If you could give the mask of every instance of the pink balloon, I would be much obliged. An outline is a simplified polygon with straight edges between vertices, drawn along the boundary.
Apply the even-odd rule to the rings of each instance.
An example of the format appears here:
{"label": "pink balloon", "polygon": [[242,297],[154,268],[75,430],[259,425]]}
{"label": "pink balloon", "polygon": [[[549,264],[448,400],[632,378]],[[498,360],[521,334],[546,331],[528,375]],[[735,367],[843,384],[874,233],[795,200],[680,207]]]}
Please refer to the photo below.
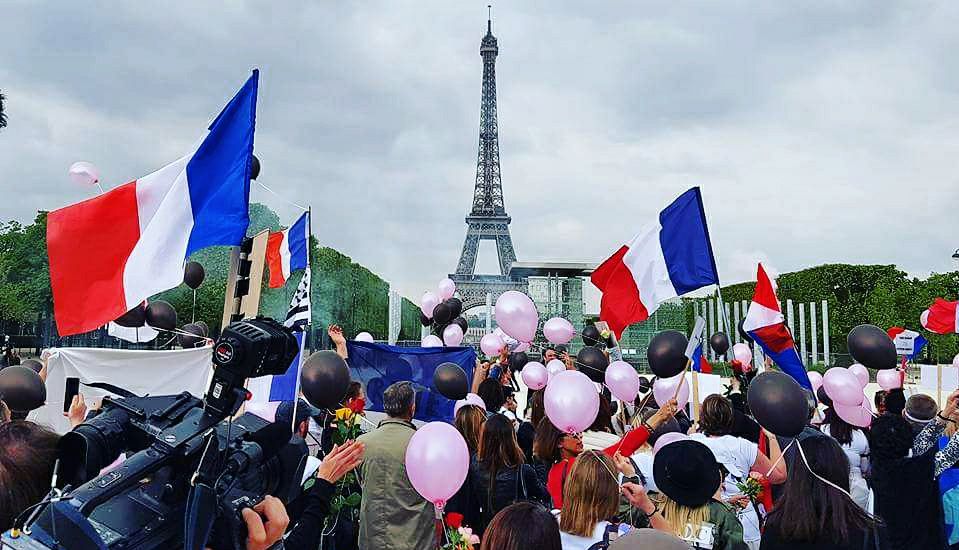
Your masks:
{"label": "pink balloon", "polygon": [[817,392],[822,385],[823,377],[819,372],[815,371],[808,371],[807,376],[811,384],[813,392]]}
{"label": "pink balloon", "polygon": [[473,393],[468,393],[466,399],[457,400],[454,405],[454,419],[458,412],[461,407],[468,405],[472,405],[477,406],[486,411],[486,406],[482,399],[477,394]]}
{"label": "pink balloon", "polygon": [[551,382],[556,375],[567,370],[566,364],[562,360],[554,359],[549,361],[546,367],[548,374],[548,382]]}
{"label": "pink balloon", "polygon": [[605,375],[605,383],[615,397],[621,401],[626,402],[633,402],[638,393],[640,385],[639,377],[636,371],[629,363],[622,361],[614,361],[607,368]]}
{"label": "pink balloon", "polygon": [[459,346],[462,342],[464,338],[464,334],[461,327],[454,323],[446,327],[443,332],[443,343],[447,346],[452,347]]}
{"label": "pink balloon", "polygon": [[368,332],[361,332],[354,337],[354,341],[373,343],[374,339],[372,335]]}
{"label": "pink balloon", "polygon": [[539,390],[546,386],[549,378],[549,374],[545,366],[538,362],[534,361],[530,361],[522,368],[521,377],[525,385],[532,390]]}
{"label": "pink balloon", "polygon": [[516,353],[528,351],[530,348],[530,343],[526,342],[520,342],[512,351]]}
{"label": "pink balloon", "polygon": [[84,161],[79,161],[72,164],[68,170],[68,174],[72,182],[78,185],[85,186],[91,186],[99,183],[100,175],[98,169],[91,163]]}
{"label": "pink balloon", "polygon": [[750,370],[752,359],[752,354],[748,344],[742,343],[736,343],[733,347],[734,358],[742,363],[744,370]]}
{"label": "pink balloon", "polygon": [[448,278],[444,278],[438,285],[438,295],[441,301],[451,298],[454,295],[456,287],[454,282]]}
{"label": "pink balloon", "polygon": [[432,319],[434,309],[441,301],[437,295],[430,291],[426,291],[421,300],[421,311],[426,317]]}
{"label": "pink balloon", "polygon": [[855,363],[848,368],[851,373],[857,378],[862,388],[864,388],[869,382],[869,373],[867,369],[862,365],[858,363]]}
{"label": "pink balloon", "polygon": [[480,347],[483,353],[487,356],[497,356],[505,345],[505,343],[501,337],[494,333],[483,335],[480,342]]}
{"label": "pink balloon", "polygon": [[920,323],[922,327],[927,329],[928,331],[927,321],[928,323],[928,318],[930,313],[928,309],[923,311],[920,315]]}
{"label": "pink balloon", "polygon": [[[657,403],[661,406],[668,402],[676,395],[677,404],[679,409],[684,408],[689,401],[690,393],[690,384],[685,382],[685,374],[681,373],[671,378],[657,378],[653,385],[652,391]],[[682,383],[677,396],[676,392],[677,386]]]}
{"label": "pink balloon", "polygon": [[415,490],[427,500],[438,507],[442,507],[461,487],[467,476],[469,465],[469,452],[465,441],[460,433],[450,424],[443,422],[430,422],[417,429],[409,441],[405,456],[405,464],[408,477]]}
{"label": "pink balloon", "polygon": [[578,371],[566,370],[553,376],[546,388],[544,396],[545,411],[548,418],[557,428],[566,433],[580,433],[586,430],[596,419],[599,409],[599,395],[593,382],[584,374]]}
{"label": "pink balloon", "polygon": [[538,314],[534,304],[528,296],[518,291],[508,291],[499,296],[495,305],[495,320],[506,334],[521,342],[531,342],[535,337],[538,321]]}
{"label": "pink balloon", "polygon": [[877,383],[882,389],[887,391],[901,387],[901,374],[899,370],[895,369],[882,369],[877,372]]}
{"label": "pink balloon", "polygon": [[669,432],[659,437],[653,447],[653,456],[663,447],[673,442],[689,439],[687,435],[680,432]]}
{"label": "pink balloon", "polygon": [[421,342],[421,347],[427,348],[436,347],[443,347],[444,343],[440,338],[434,335],[430,334],[424,338]]}
{"label": "pink balloon", "polygon": [[573,326],[567,319],[556,317],[546,321],[543,326],[543,333],[547,340],[554,344],[566,344],[571,341],[576,332]]}
{"label": "pink balloon", "polygon": [[833,367],[826,372],[823,378],[823,386],[827,394],[834,403],[852,406],[859,406],[865,398],[858,378],[851,372],[847,369],[840,367]]}
{"label": "pink balloon", "polygon": [[869,427],[873,418],[872,414],[865,404],[869,400],[864,400],[862,405],[849,406],[838,403],[833,403],[833,408],[840,418],[851,425],[863,428]]}

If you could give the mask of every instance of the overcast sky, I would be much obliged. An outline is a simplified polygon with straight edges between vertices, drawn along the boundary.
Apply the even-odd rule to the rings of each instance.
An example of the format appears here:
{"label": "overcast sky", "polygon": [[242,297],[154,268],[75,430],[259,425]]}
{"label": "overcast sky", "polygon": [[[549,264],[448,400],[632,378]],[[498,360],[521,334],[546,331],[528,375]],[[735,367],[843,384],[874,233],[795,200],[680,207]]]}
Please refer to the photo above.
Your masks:
{"label": "overcast sky", "polygon": [[[499,41],[497,80],[504,194],[518,260],[602,260],[689,186],[700,185],[723,283],[754,279],[756,259],[780,273],[829,262],[894,264],[915,276],[952,269],[950,253],[959,245],[959,57],[959,3],[946,1],[870,2],[504,2],[494,5],[494,33]],[[263,164],[261,180],[291,200],[314,205],[314,231],[322,243],[339,249],[415,298],[455,268],[465,232],[475,171],[482,62],[477,50],[486,29],[486,2],[415,1],[405,2],[163,2],[163,6],[134,2],[15,2],[4,7],[0,44],[0,88],[7,97],[8,127],[0,133],[0,219],[31,220],[37,209],[55,209],[92,194],[69,183],[65,170],[77,159],[98,165],[107,187],[153,172],[183,154],[256,66],[261,72],[255,149]],[[255,187],[252,195],[292,221],[296,209]],[[494,268],[495,258],[483,257],[479,266]]]}

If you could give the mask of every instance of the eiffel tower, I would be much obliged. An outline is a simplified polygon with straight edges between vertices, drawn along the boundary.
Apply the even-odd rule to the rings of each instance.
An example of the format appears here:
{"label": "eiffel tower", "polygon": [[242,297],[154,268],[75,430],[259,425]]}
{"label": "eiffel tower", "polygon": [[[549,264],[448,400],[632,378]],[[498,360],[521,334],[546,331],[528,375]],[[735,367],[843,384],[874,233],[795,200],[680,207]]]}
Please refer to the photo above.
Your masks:
{"label": "eiffel tower", "polygon": [[[511,278],[509,274],[511,265],[517,260],[509,231],[510,217],[505,210],[501,180],[496,95],[495,63],[498,52],[497,40],[491,32],[491,19],[488,19],[488,31],[481,43],[480,54],[483,59],[482,97],[480,111],[480,126],[477,165],[473,202],[470,213],[465,219],[468,229],[457,268],[450,278],[455,281],[465,309],[485,304],[487,293],[492,294],[493,301],[506,290],[526,291],[525,279]],[[496,242],[500,275],[476,275],[475,270],[480,240],[492,240]]]}

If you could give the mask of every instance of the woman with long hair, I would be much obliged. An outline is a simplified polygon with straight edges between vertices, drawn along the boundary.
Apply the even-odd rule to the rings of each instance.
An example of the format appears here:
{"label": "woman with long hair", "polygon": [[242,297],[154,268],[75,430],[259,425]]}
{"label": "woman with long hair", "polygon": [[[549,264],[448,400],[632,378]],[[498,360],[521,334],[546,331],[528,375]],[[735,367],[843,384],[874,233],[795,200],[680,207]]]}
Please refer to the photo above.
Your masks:
{"label": "woman with long hair", "polygon": [[865,510],[868,506],[869,496],[869,487],[864,477],[870,474],[870,449],[867,435],[865,431],[846,422],[838,415],[833,406],[825,410],[824,421],[820,428],[823,433],[830,436],[838,442],[846,454],[850,464],[850,487],[852,496],[856,503]]}
{"label": "woman with long hair", "polygon": [[[538,459],[551,465],[548,475],[547,486],[554,508],[562,508],[565,483],[577,458],[584,450],[581,434],[566,434],[555,427],[549,419],[545,418],[540,422],[534,441],[533,453]],[[602,453],[610,457],[618,453],[627,456],[634,454],[647,440],[656,427],[674,416],[677,409],[675,400],[671,400],[655,414],[643,425],[630,431],[616,443],[602,450]]]}
{"label": "woman with long hair", "polygon": [[517,431],[517,439],[527,461],[531,463],[533,459],[532,448],[536,429],[541,419],[545,416],[544,399],[545,389],[530,392],[530,413],[529,420],[521,422]]}
{"label": "woman with long hair", "polygon": [[743,528],[734,511],[720,499],[723,476],[719,465],[709,448],[699,442],[686,440],[673,442],[663,446],[655,456],[654,465],[654,477],[661,496],[656,501],[667,526],[665,530],[681,538],[695,548],[726,550],[745,550],[747,547],[743,540]]}
{"label": "woman with long hair", "polygon": [[[470,456],[471,462],[475,460],[479,447],[481,433],[486,420],[486,413],[481,407],[474,405],[463,405],[456,413],[454,420],[454,425],[466,441]],[[467,526],[475,527],[481,518],[481,510],[472,486],[467,480],[445,505],[445,511],[449,513],[460,513],[464,518],[464,522]]]}
{"label": "woman with long hair", "polygon": [[750,502],[739,487],[739,483],[744,482],[752,470],[768,477],[770,484],[781,484],[786,479],[786,464],[780,458],[782,454],[775,435],[767,434],[769,443],[769,457],[759,451],[758,445],[742,438],[731,435],[734,425],[733,407],[729,399],[715,393],[705,399],[700,409],[699,432],[690,436],[694,440],[706,445],[727,472],[723,485],[722,498],[726,501],[740,501],[745,507],[738,512],[739,519],[743,526],[744,540],[749,547],[754,549],[759,547],[760,533],[760,510],[757,504]]}
{"label": "woman with long hair", "polygon": [[554,516],[542,506],[528,502],[519,502],[509,506],[498,512],[489,525],[482,540],[481,550],[563,550],[560,535],[559,526]]}
{"label": "woman with long hair", "polygon": [[783,494],[773,511],[768,516],[760,548],[764,550],[786,549],[795,550],[870,550],[887,548],[884,533],[879,522],[856,504],[849,494],[849,461],[844,451],[833,438],[808,438],[798,442],[800,455],[786,482]]}
{"label": "woman with long hair", "polygon": [[494,414],[487,419],[481,431],[478,452],[471,462],[467,481],[480,512],[475,525],[471,525],[477,533],[482,534],[486,526],[499,511],[514,502],[528,500],[548,505],[549,496],[530,465],[524,463],[523,454],[518,445],[512,423],[508,418],[501,414]]}

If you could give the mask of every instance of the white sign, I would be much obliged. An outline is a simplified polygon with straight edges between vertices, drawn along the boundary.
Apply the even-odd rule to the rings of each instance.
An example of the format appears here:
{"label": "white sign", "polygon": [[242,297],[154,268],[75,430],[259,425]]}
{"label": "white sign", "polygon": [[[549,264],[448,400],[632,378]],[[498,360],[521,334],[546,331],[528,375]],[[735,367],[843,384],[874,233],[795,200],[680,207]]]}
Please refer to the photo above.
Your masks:
{"label": "white sign", "polygon": [[[937,373],[939,367],[932,365],[921,365],[920,387],[933,392],[937,391]],[[951,392],[959,388],[959,368],[948,366],[942,367],[942,392]]]}
{"label": "white sign", "polygon": [[917,332],[908,330],[896,335],[894,341],[898,355],[912,355],[914,351],[915,341],[916,337],[920,335]]}

